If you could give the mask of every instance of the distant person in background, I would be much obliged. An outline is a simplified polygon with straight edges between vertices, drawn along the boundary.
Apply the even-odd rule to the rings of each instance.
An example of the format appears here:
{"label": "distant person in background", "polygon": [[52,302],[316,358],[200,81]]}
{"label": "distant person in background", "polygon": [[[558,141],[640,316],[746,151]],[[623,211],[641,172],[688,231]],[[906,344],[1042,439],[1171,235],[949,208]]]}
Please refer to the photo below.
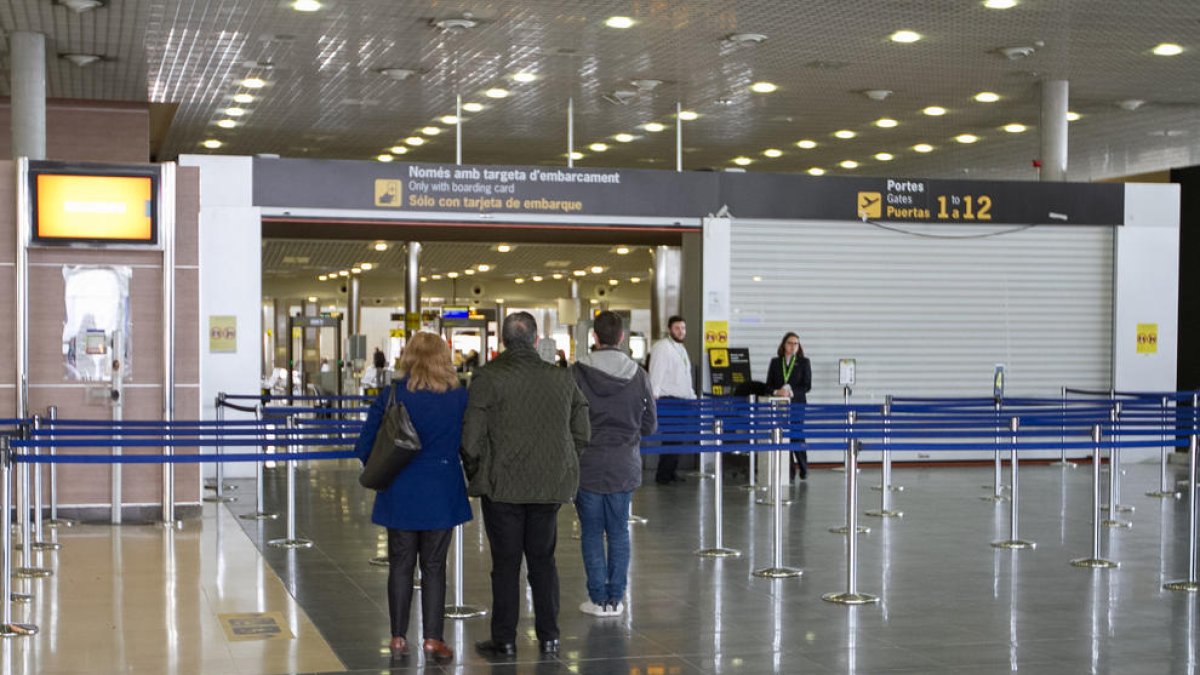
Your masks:
{"label": "distant person in background", "polygon": [[[806,394],[811,390],[812,382],[811,363],[805,356],[797,334],[793,332],[786,332],[777,351],[777,356],[769,362],[766,385],[772,396],[791,398],[793,403],[807,403]],[[801,480],[806,479],[808,474],[808,459],[806,450],[793,451],[790,473],[793,478],[798,474]],[[800,442],[805,442],[801,437]]]}
{"label": "distant person in background", "polygon": [[[388,580],[388,600],[392,639],[389,646],[394,657],[406,657],[410,651],[407,637],[413,590],[413,571],[420,559],[423,650],[427,656],[441,662],[453,658],[453,651],[444,643],[444,625],[447,553],[454,527],[472,519],[459,454],[468,391],[459,387],[446,343],[432,333],[415,333],[400,361],[402,377],[394,382],[395,400],[406,407],[421,442],[421,450],[384,491],[377,492],[371,522],[387,528],[389,573]],[[365,463],[378,433],[390,392],[386,387],[374,401],[355,447],[356,456]]]}
{"label": "distant person in background", "polygon": [[365,370],[361,379],[362,385],[366,387],[382,389],[388,382],[387,359],[380,349],[376,348],[373,354],[372,361],[372,365]]}
{"label": "distant person in background", "polygon": [[332,367],[327,358],[322,358],[320,366],[319,372],[323,373],[332,372]]}
{"label": "distant person in background", "polygon": [[[692,380],[692,368],[689,356],[684,345],[687,329],[685,318],[676,315],[669,318],[667,323],[668,335],[657,342],[651,350],[649,358],[649,376],[655,398],[692,400],[696,398]],[[661,453],[659,459],[656,474],[656,483],[663,485],[684,481],[676,473],[679,457],[676,453]]]}

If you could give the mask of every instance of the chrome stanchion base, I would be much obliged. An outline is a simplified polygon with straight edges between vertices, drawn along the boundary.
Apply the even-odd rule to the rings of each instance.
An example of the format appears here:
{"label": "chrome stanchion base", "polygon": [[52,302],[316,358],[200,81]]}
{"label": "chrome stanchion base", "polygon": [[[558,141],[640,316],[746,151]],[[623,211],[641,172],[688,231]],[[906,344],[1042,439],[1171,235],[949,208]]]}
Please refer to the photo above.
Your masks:
{"label": "chrome stanchion base", "polygon": [[903,511],[888,510],[869,510],[863,513],[868,516],[884,518],[903,517]]}
{"label": "chrome stanchion base", "polygon": [[249,520],[273,520],[277,518],[278,514],[262,512],[254,512],[256,513],[244,514],[239,516],[240,519]]}
{"label": "chrome stanchion base", "polygon": [[757,577],[768,578],[791,578],[803,576],[803,570],[787,567],[772,567],[753,571],[752,575]]}
{"label": "chrome stanchion base", "polygon": [[1009,497],[1001,494],[994,494],[984,497],[980,497],[980,500],[985,501],[991,502],[998,503],[1009,501]]}
{"label": "chrome stanchion base", "polygon": [[1030,541],[1015,539],[1017,540],[1011,539],[1007,540],[992,541],[991,546],[998,549],[1021,550],[1031,550],[1036,548],[1036,543]]}
{"label": "chrome stanchion base", "polygon": [[40,578],[49,577],[54,574],[52,570],[46,568],[28,567],[16,567],[12,573],[14,577],[27,578]]}
{"label": "chrome stanchion base", "polygon": [[40,629],[35,624],[11,623],[7,624],[0,624],[0,637],[19,637],[36,635]]}
{"label": "chrome stanchion base", "polygon": [[634,514],[630,514],[628,518],[629,524],[644,524],[648,523],[648,519]]}
{"label": "chrome stanchion base", "polygon": [[157,523],[160,527],[172,529],[181,529],[183,525],[182,520],[165,520]]}
{"label": "chrome stanchion base", "polygon": [[[1136,507],[1126,505],[1118,504],[1116,507],[1116,511],[1120,513],[1130,513],[1134,512]],[[1109,504],[1106,503],[1101,505],[1101,511],[1110,511]]]}
{"label": "chrome stanchion base", "polygon": [[[892,485],[887,489],[892,492],[900,492],[905,490],[905,486]],[[880,485],[872,485],[869,489],[876,491],[882,491],[883,487]]]}
{"label": "chrome stanchion base", "polygon": [[50,542],[35,541],[31,545],[34,550],[49,551],[56,551],[61,549],[61,544],[54,542]]}
{"label": "chrome stanchion base", "polygon": [[59,527],[66,528],[73,527],[77,524],[75,521],[67,519],[57,518],[59,519],[48,519],[44,521],[44,526],[55,528]]}
{"label": "chrome stanchion base", "polygon": [[739,556],[743,553],[738,550],[726,548],[708,548],[694,551],[694,555],[701,557],[712,558],[718,558],[735,557]]}
{"label": "chrome stanchion base", "polygon": [[1177,499],[1181,497],[1181,494],[1177,492],[1165,491],[1153,491],[1145,493],[1145,496],[1153,498],[1168,499]]}
{"label": "chrome stanchion base", "polygon": [[1101,522],[1105,527],[1114,528],[1114,529],[1123,528],[1127,529],[1132,527],[1132,523],[1128,521],[1123,521],[1115,519],[1105,519]]}
{"label": "chrome stanchion base", "polygon": [[26,604],[31,603],[33,599],[32,595],[14,592],[10,594],[10,600],[15,603]]}
{"label": "chrome stanchion base", "polygon": [[[238,486],[234,484],[226,483],[222,485],[222,490],[236,490]],[[205,484],[204,489],[209,490],[216,490],[216,482],[209,482]]]}
{"label": "chrome stanchion base", "polygon": [[203,498],[203,502],[214,503],[226,503],[238,501],[236,497],[226,496],[214,496],[207,496]]}
{"label": "chrome stanchion base", "polygon": [[766,491],[768,486],[758,485],[754,485],[746,484],[744,485],[738,486],[738,489],[751,492]]}
{"label": "chrome stanchion base", "polygon": [[1100,558],[1081,558],[1069,561],[1072,566],[1087,568],[1108,569],[1118,568],[1120,563]]}
{"label": "chrome stanchion base", "polygon": [[389,559],[385,556],[379,556],[377,557],[373,557],[368,560],[368,564],[373,566],[384,567],[389,567]]}
{"label": "chrome stanchion base", "polygon": [[879,602],[879,597],[874,595],[861,593],[828,593],[822,595],[822,600],[836,604],[853,605],[860,605],[871,604]]}
{"label": "chrome stanchion base", "polygon": [[711,479],[715,478],[715,474],[707,472],[697,471],[691,471],[685,472],[682,475],[689,477],[700,479]]}
{"label": "chrome stanchion base", "polygon": [[290,549],[305,549],[313,547],[313,541],[305,539],[298,539],[276,539],[268,541],[268,545],[272,547]]}
{"label": "chrome stanchion base", "polygon": [[[989,490],[993,490],[995,485],[989,484],[987,485],[981,485],[979,489]],[[1010,490],[1012,486],[1002,484],[999,488],[1001,492]]]}
{"label": "chrome stanchion base", "polygon": [[[767,497],[763,497],[755,500],[756,504],[761,505],[774,506],[776,501]],[[785,497],[780,503],[782,505],[791,505],[794,500]]]}
{"label": "chrome stanchion base", "polygon": [[1166,590],[1194,593],[1200,592],[1200,582],[1184,580],[1179,580],[1166,583],[1162,586]]}
{"label": "chrome stanchion base", "polygon": [[1056,466],[1064,468],[1076,468],[1077,464],[1073,462],[1061,460],[1059,460],[1049,464],[1049,466]]}
{"label": "chrome stanchion base", "polygon": [[[845,473],[846,470],[844,466],[835,466],[830,468],[831,471],[841,473]],[[861,468],[856,469],[856,474],[860,474],[862,470]]]}
{"label": "chrome stanchion base", "polygon": [[480,607],[468,605],[446,605],[444,617],[454,619],[466,619],[484,616],[488,613],[487,609]]}
{"label": "chrome stanchion base", "polygon": [[[848,526],[841,526],[843,527],[829,528],[829,532],[836,534],[846,535],[850,532]],[[858,525],[856,529],[859,534],[865,534],[870,532],[870,528],[866,526]]]}

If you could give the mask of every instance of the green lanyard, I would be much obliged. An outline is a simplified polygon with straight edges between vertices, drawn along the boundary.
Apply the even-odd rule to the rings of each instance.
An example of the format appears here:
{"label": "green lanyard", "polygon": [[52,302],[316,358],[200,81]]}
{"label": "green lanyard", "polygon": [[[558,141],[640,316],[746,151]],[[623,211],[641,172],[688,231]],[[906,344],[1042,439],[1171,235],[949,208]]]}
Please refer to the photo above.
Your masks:
{"label": "green lanyard", "polygon": [[783,370],[784,384],[788,383],[790,379],[790,375],[793,369],[796,362],[796,357],[794,354],[791,359],[786,362],[783,366]]}

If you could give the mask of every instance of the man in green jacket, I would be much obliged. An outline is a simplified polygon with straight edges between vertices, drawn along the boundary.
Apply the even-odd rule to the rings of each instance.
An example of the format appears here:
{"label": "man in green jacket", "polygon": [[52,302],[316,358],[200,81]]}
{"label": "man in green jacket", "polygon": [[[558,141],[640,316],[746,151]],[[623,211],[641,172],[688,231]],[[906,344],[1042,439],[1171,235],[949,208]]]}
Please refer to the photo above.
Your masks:
{"label": "man in green jacket", "polygon": [[471,496],[479,496],[493,561],[491,639],[476,643],[477,650],[486,656],[514,656],[521,597],[519,573],[524,556],[534,603],[536,633],[541,653],[557,653],[559,645],[558,613],[559,585],[554,554],[557,540],[556,518],[559,508],[573,498],[579,485],[579,457],[590,440],[589,405],[569,372],[542,361],[536,350],[537,328],[533,315],[520,311],[504,318],[501,337],[506,350],[499,357],[478,370],[472,381],[464,423],[462,454]]}

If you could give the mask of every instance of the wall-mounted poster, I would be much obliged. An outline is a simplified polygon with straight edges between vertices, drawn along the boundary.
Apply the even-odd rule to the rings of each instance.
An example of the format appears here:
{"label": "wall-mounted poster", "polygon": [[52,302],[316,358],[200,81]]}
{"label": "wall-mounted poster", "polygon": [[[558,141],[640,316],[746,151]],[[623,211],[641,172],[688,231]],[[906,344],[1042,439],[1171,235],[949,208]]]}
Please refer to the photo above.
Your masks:
{"label": "wall-mounted poster", "polygon": [[237,317],[233,315],[209,315],[209,353],[237,353]]}

